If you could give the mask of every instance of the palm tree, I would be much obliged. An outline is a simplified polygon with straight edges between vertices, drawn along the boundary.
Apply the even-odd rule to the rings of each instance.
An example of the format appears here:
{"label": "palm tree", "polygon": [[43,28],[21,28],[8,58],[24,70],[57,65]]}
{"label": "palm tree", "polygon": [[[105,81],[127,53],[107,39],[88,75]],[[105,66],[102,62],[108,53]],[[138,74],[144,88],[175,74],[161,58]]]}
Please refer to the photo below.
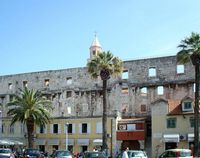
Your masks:
{"label": "palm tree", "polygon": [[20,122],[26,124],[27,129],[28,141],[28,147],[31,148],[33,147],[33,134],[35,125],[46,127],[45,126],[48,122],[49,124],[50,119],[50,115],[49,110],[53,109],[52,108],[52,103],[48,100],[42,96],[42,94],[38,91],[32,89],[30,90],[26,87],[22,90],[20,90],[21,93],[17,95],[14,96],[14,100],[8,103],[7,106],[9,106],[9,108],[8,113],[7,111],[8,116],[12,116],[11,125],[12,125],[19,121]]}
{"label": "palm tree", "polygon": [[186,37],[185,39],[181,41],[181,43],[178,47],[182,49],[177,53],[177,62],[184,64],[191,61],[195,68],[195,89],[196,89],[195,93],[195,97],[194,116],[194,121],[195,119],[194,128],[194,157],[198,157],[199,143],[199,90],[200,82],[199,84],[200,78],[200,39],[200,35],[192,32],[191,36],[190,37]]}
{"label": "palm tree", "polygon": [[96,78],[99,76],[100,76],[102,81],[103,81],[103,109],[102,126],[103,132],[102,141],[103,139],[102,150],[106,151],[108,147],[107,144],[107,97],[106,99],[107,93],[107,81],[110,77],[111,75],[114,76],[120,76],[123,70],[123,66],[122,59],[121,61],[118,57],[114,57],[112,53],[109,51],[105,52],[99,52],[96,57],[87,62],[88,71],[91,75],[92,78]]}

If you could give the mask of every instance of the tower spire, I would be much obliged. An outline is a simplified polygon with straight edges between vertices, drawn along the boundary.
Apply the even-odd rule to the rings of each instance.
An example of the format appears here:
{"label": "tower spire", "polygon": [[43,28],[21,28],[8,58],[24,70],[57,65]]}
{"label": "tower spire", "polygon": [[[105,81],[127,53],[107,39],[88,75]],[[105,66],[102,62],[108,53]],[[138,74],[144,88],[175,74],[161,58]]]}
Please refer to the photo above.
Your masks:
{"label": "tower spire", "polygon": [[93,41],[90,47],[90,59],[94,58],[98,53],[98,52],[102,52],[102,48],[99,41],[97,36],[97,32],[95,32],[95,36]]}

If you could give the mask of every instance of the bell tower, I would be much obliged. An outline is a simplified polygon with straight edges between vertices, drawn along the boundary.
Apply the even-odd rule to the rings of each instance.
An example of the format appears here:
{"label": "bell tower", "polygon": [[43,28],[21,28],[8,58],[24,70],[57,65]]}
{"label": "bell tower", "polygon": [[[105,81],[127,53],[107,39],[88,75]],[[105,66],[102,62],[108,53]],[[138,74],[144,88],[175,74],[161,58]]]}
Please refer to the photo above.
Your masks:
{"label": "bell tower", "polygon": [[95,32],[95,37],[90,47],[90,59],[92,59],[99,53],[97,52],[102,52],[103,51],[98,39],[96,34]]}

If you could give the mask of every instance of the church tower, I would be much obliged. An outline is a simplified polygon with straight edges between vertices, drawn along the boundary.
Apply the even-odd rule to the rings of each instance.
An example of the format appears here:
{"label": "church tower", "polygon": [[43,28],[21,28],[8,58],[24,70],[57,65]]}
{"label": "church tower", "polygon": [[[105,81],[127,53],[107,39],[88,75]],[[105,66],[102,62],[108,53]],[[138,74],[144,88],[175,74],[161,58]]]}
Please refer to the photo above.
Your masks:
{"label": "church tower", "polygon": [[95,37],[90,47],[90,59],[92,59],[99,53],[97,52],[102,52],[103,51],[98,39],[96,34],[95,33]]}

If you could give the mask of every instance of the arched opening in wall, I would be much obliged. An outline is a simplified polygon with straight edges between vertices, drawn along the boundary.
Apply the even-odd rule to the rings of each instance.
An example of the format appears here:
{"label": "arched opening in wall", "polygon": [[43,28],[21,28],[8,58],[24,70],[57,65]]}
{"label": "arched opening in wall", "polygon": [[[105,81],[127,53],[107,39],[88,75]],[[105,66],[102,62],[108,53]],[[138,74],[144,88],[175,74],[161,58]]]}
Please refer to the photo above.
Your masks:
{"label": "arched opening in wall", "polygon": [[128,150],[140,150],[140,144],[138,140],[124,140],[121,145],[121,149],[123,149],[127,147],[130,149]]}

